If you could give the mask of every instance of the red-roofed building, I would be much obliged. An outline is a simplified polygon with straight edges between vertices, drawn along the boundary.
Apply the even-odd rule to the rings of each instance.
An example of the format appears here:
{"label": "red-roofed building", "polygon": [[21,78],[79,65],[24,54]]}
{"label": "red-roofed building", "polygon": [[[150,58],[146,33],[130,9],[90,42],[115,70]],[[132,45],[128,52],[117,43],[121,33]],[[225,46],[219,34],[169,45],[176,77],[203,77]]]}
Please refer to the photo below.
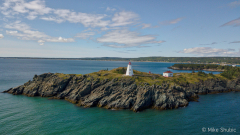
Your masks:
{"label": "red-roofed building", "polygon": [[173,72],[169,71],[167,71],[163,73],[163,76],[166,77],[173,77]]}

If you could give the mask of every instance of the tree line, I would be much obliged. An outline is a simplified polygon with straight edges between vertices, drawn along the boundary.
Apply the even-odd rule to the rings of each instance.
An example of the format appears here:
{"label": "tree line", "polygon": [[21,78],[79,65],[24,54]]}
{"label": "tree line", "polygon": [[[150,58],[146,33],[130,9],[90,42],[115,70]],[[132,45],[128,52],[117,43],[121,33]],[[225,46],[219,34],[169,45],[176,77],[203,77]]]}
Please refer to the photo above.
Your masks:
{"label": "tree line", "polygon": [[[196,70],[211,69],[220,70],[224,70],[224,71],[220,73],[220,75],[227,78],[228,79],[232,79],[237,77],[240,78],[240,67],[224,66],[213,64],[175,64],[171,67],[176,67],[180,69],[188,68],[189,69]],[[205,73],[201,71],[200,72],[199,70],[198,75],[202,76],[206,74],[207,73]],[[213,76],[212,72],[211,74],[210,72],[209,74]]]}
{"label": "tree line", "polygon": [[208,69],[221,70],[230,69],[228,68],[233,66],[224,66],[213,64],[175,64],[171,67],[175,67],[180,69],[184,69],[199,70]]}

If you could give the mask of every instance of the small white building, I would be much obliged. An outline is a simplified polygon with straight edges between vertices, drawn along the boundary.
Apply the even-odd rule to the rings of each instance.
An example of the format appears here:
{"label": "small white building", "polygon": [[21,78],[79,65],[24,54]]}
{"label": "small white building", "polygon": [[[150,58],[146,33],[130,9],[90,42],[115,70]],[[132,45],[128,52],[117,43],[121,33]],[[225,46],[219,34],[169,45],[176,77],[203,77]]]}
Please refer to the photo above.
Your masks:
{"label": "small white building", "polygon": [[133,71],[132,67],[131,62],[129,62],[126,73],[126,76],[133,76],[134,74],[133,75]]}
{"label": "small white building", "polygon": [[232,67],[236,67],[236,65],[232,65]]}
{"label": "small white building", "polygon": [[173,77],[173,72],[169,71],[167,71],[163,73],[163,76],[166,77]]}

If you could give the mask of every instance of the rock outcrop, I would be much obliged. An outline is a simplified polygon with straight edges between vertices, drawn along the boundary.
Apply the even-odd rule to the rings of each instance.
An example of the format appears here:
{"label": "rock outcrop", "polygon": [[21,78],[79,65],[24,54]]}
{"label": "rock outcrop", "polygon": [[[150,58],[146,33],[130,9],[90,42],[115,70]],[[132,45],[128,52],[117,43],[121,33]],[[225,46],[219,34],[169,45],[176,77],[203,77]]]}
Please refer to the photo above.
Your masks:
{"label": "rock outcrop", "polygon": [[4,93],[10,93],[16,95],[20,95],[20,94],[33,97],[33,96],[50,97],[56,99],[64,99],[80,106],[89,107],[95,107],[93,106],[103,107],[109,109],[130,109],[136,112],[149,108],[160,109],[172,109],[187,106],[190,101],[196,101],[198,98],[198,94],[219,93],[219,92],[238,91],[240,90],[240,79],[233,80],[231,81],[227,80],[223,80],[213,79],[204,81],[200,81],[193,84],[183,84],[179,86],[174,85],[170,85],[170,83],[164,83],[160,85],[155,85],[157,84],[150,85],[147,83],[140,84],[136,83],[134,77],[128,78],[130,77],[111,78],[107,79],[97,78],[90,75],[59,74],[46,73],[41,75],[35,75],[32,80],[20,86],[4,91]]}

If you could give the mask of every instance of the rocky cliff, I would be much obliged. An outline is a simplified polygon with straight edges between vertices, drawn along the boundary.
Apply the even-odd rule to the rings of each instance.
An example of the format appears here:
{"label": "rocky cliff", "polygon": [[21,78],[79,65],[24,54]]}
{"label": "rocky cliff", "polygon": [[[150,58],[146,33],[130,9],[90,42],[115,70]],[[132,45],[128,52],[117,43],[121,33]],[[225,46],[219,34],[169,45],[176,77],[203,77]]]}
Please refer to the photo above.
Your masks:
{"label": "rocky cliff", "polygon": [[151,84],[143,82],[139,83],[139,76],[131,77],[123,76],[113,72],[105,71],[100,71],[92,74],[84,75],[67,74],[51,73],[47,73],[40,75],[35,75],[33,79],[20,86],[4,91],[4,93],[10,93],[16,95],[20,95],[20,94],[33,97],[33,96],[50,97],[56,99],[64,99],[80,106],[89,107],[95,107],[93,106],[103,107],[109,109],[130,109],[136,112],[149,108],[160,109],[172,109],[187,106],[189,101],[198,100],[198,94],[219,93],[219,92],[238,91],[240,90],[240,79],[230,80],[211,79],[203,81],[199,80],[199,82],[192,83],[184,83],[177,85],[164,81],[160,84]]}

